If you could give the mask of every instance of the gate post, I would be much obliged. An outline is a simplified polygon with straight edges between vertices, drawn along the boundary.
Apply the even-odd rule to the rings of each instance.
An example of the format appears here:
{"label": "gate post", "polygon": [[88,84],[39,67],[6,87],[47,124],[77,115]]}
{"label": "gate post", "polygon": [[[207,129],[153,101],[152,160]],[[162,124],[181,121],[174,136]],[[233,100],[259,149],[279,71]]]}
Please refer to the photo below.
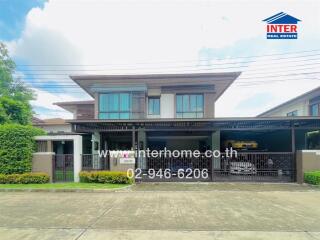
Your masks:
{"label": "gate post", "polygon": [[81,162],[82,164],[81,157],[83,152],[82,151],[82,136],[78,135],[74,136],[72,136],[74,141],[74,177],[74,182],[79,182],[79,174],[82,169],[82,167]]}
{"label": "gate post", "polygon": [[56,157],[55,152],[52,156],[52,182],[55,182],[56,181],[55,172],[55,165]]}
{"label": "gate post", "polygon": [[[216,130],[212,132],[211,137],[212,146],[211,149],[213,151],[217,150],[220,151],[220,130]],[[212,162],[211,166],[212,176],[212,182],[214,179],[214,171],[216,170],[220,170],[221,166],[220,166],[221,164],[220,157],[216,157],[212,156]]]}
{"label": "gate post", "polygon": [[141,157],[140,150],[146,151],[146,133],[144,128],[139,128],[138,131],[138,142],[137,147],[138,145],[137,154],[138,152],[136,163],[136,168],[140,168],[144,170],[146,169],[146,157],[143,153]]}

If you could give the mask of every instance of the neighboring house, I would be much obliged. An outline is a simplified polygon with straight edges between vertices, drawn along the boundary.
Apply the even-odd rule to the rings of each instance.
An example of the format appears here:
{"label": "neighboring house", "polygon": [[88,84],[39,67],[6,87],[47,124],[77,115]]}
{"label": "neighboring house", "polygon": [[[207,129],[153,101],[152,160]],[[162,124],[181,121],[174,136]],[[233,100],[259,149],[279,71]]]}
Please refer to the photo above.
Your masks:
{"label": "neighboring house", "polygon": [[71,124],[67,123],[64,119],[59,118],[45,119],[41,119],[34,117],[33,118],[32,122],[34,126],[41,128],[44,130],[49,134],[60,134],[71,133]]}
{"label": "neighboring house", "polygon": [[93,119],[94,117],[94,107],[95,103],[93,100],[91,100],[86,101],[80,101],[66,102],[62,102],[56,103],[54,104],[72,113],[74,119]]}
{"label": "neighboring house", "polygon": [[[64,172],[64,179],[69,176],[67,171],[74,171],[75,180],[80,169],[93,170],[103,169],[119,171],[125,171],[129,168],[137,169],[143,173],[143,180],[152,180],[148,178],[149,170],[158,172],[167,169],[175,174],[179,169],[197,171],[208,170],[208,177],[193,180],[200,181],[294,181],[296,169],[295,156],[296,150],[305,149],[320,149],[319,139],[314,132],[320,129],[320,119],[316,117],[230,118],[215,118],[215,102],[239,76],[241,72],[221,73],[150,74],[132,75],[94,75],[72,76],[70,77],[95,100],[55,103],[59,106],[73,113],[74,119],[65,121],[71,124],[74,140],[67,136],[44,137],[39,139],[51,141],[47,148],[54,152],[55,156],[53,165],[60,168],[53,171]],[[108,155],[106,157],[99,155],[101,150],[131,150],[148,150],[197,150],[201,153],[201,158],[188,157],[158,156],[150,156],[138,155],[132,163],[130,159],[116,159]],[[225,147],[232,147],[238,149],[238,157],[231,157],[224,153]],[[220,150],[222,154],[216,157],[211,157],[204,154],[208,150]],[[175,175],[173,181],[183,181],[188,179],[180,179]],[[76,150],[78,155],[73,160],[72,156]],[[79,148],[79,141],[83,143]]]}
{"label": "neighboring house", "polygon": [[297,116],[320,116],[320,87],[319,87],[312,90],[292,99],[277,106],[269,110],[258,115],[258,117],[265,117],[286,116],[290,117]]}

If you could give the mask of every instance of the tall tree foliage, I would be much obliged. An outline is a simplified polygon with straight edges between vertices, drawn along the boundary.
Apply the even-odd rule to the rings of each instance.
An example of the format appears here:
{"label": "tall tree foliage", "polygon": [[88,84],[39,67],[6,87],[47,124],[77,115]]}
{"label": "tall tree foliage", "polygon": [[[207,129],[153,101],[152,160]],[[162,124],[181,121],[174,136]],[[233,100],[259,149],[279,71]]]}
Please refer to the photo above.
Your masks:
{"label": "tall tree foliage", "polygon": [[14,62],[10,57],[7,49],[5,45],[0,42],[0,124],[7,123],[12,123],[27,124],[31,122],[32,114],[32,109],[29,101],[33,99],[34,95],[32,90],[26,87],[23,82],[19,79],[13,76],[15,71],[16,66]]}

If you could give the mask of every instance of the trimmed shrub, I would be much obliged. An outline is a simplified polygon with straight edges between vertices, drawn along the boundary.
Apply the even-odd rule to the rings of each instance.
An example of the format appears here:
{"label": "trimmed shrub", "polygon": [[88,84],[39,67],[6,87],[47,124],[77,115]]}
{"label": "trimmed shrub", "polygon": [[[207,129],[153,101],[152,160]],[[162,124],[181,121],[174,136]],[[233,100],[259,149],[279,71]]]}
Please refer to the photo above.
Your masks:
{"label": "trimmed shrub", "polygon": [[304,173],[304,181],[307,183],[316,185],[320,185],[320,169],[319,171],[315,171],[307,172]]}
{"label": "trimmed shrub", "polygon": [[4,174],[0,174],[0,184],[39,184],[48,183],[50,179],[47,173],[25,173],[23,174],[7,174],[9,175]]}
{"label": "trimmed shrub", "polygon": [[83,171],[79,173],[80,181],[80,182],[89,183],[104,183],[123,184],[131,184],[133,180],[128,177],[126,172],[122,172],[102,171]]}
{"label": "trimmed shrub", "polygon": [[16,173],[19,174],[31,171],[32,165],[32,154],[35,149],[35,142],[34,137],[38,135],[43,135],[46,133],[41,129],[30,126],[26,126],[15,124],[5,124],[0,126],[0,174],[12,174]]}

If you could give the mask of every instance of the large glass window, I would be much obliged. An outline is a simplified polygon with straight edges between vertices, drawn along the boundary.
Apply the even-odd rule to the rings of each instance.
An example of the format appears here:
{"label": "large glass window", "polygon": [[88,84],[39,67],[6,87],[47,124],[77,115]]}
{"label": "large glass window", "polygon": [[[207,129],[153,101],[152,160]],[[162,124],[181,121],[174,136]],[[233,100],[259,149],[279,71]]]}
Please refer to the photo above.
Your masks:
{"label": "large glass window", "polygon": [[130,119],[132,106],[131,108],[131,94],[129,93],[106,93],[104,94],[100,94],[99,101],[99,119]]}
{"label": "large glass window", "polygon": [[148,114],[151,115],[160,115],[160,98],[158,97],[149,97],[148,100]]}
{"label": "large glass window", "polygon": [[313,116],[319,116],[319,103],[314,104],[310,105],[310,115]]}
{"label": "large glass window", "polygon": [[204,104],[203,95],[201,94],[181,94],[177,95],[176,96],[176,117],[179,118],[203,118],[204,108]]}

